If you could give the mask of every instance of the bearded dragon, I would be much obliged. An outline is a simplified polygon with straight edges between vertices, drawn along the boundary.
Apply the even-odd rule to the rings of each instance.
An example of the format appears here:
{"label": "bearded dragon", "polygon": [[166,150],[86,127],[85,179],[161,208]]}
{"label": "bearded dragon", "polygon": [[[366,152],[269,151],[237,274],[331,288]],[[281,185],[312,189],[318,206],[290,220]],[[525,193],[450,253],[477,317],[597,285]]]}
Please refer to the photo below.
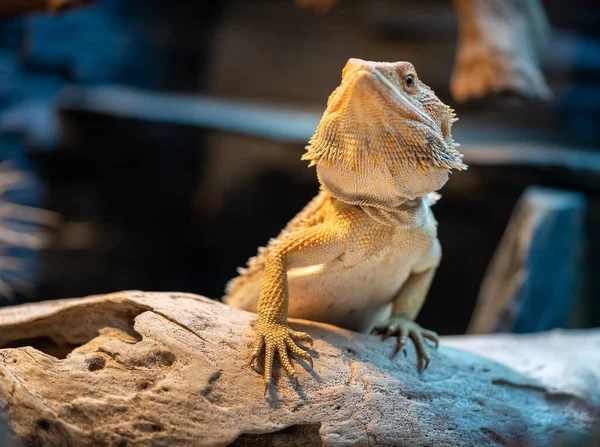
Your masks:
{"label": "bearded dragon", "polygon": [[461,170],[466,168],[451,136],[451,125],[456,119],[453,110],[440,101],[431,89],[420,81],[413,65],[407,62],[372,62],[351,58],[343,69],[341,83],[329,98],[325,112],[302,158],[315,167],[321,187],[318,194],[280,233],[248,261],[247,269],[238,269],[239,276],[228,282],[224,302],[234,307],[259,313],[250,365],[264,352],[265,394],[271,381],[274,359],[277,352],[283,368],[298,386],[297,375],[290,361],[291,354],[313,365],[310,353],[296,342],[313,342],[309,334],[292,330],[287,323],[288,316],[324,322],[359,331],[371,330],[385,337],[398,336],[393,355],[398,352],[410,336],[416,348],[421,372],[430,363],[424,339],[438,343],[438,335],[414,322],[423,304],[441,257],[441,250],[437,235],[437,223],[429,207],[439,198],[435,192],[445,184],[452,169]]}

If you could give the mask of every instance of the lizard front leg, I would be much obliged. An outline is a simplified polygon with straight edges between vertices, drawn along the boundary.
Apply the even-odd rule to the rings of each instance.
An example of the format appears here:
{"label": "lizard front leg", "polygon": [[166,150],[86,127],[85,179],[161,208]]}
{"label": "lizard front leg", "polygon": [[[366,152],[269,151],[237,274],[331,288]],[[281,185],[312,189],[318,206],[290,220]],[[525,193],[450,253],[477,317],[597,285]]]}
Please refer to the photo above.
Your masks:
{"label": "lizard front leg", "polygon": [[257,359],[263,350],[265,354],[264,367],[265,394],[271,381],[274,357],[277,352],[284,369],[297,384],[297,377],[289,358],[289,352],[307,361],[312,366],[312,360],[308,352],[297,345],[296,341],[306,341],[312,344],[312,339],[308,334],[291,330],[287,325],[288,305],[288,295],[287,270],[291,268],[321,264],[336,258],[343,253],[344,245],[336,229],[332,226],[320,224],[289,236],[280,243],[269,255],[266,261],[258,303],[258,323],[253,352],[250,363]]}
{"label": "lizard front leg", "polygon": [[419,362],[419,371],[422,372],[428,366],[430,358],[425,347],[425,339],[432,340],[437,348],[439,337],[435,332],[422,328],[414,321],[418,314],[424,302],[437,268],[433,267],[422,272],[412,274],[406,281],[393,301],[392,316],[388,321],[377,324],[371,332],[382,334],[383,341],[393,335],[397,337],[397,342],[391,357],[395,356],[407,341],[407,337],[411,338],[416,348]]}

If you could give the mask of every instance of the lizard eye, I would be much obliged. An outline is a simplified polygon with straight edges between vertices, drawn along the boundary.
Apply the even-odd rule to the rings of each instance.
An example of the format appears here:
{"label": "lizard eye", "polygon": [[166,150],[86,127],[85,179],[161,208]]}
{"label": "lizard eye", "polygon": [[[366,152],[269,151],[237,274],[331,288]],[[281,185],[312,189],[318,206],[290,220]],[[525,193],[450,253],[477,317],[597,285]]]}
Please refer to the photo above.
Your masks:
{"label": "lizard eye", "polygon": [[416,77],[414,74],[410,73],[408,74],[407,74],[404,80],[405,89],[408,91],[412,91],[415,90],[417,82],[416,81]]}

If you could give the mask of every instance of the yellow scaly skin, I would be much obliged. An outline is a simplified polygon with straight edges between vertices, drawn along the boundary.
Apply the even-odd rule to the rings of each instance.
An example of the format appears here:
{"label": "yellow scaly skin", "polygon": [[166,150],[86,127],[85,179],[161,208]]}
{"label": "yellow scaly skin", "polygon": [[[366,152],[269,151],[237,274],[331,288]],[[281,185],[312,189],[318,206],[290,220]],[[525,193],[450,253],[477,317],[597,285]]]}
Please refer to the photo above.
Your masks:
{"label": "yellow scaly skin", "polygon": [[439,197],[434,193],[447,181],[450,169],[466,169],[449,130],[455,120],[453,111],[439,100],[429,88],[419,80],[413,65],[407,62],[386,63],[350,59],[342,72],[342,82],[329,98],[327,108],[303,158],[316,167],[322,190],[284,229],[278,237],[270,241],[227,286],[225,302],[237,308],[258,312],[258,321],[251,363],[264,351],[265,393],[271,381],[275,352],[285,370],[297,384],[297,375],[290,361],[290,353],[312,364],[311,355],[296,342],[313,342],[308,334],[291,330],[287,323],[288,316],[330,323],[350,329],[383,334],[383,338],[397,335],[396,354],[410,337],[416,346],[421,371],[430,363],[424,340],[439,341],[436,333],[422,328],[414,322],[423,304],[441,257],[441,250],[437,235],[437,223],[429,208]]}

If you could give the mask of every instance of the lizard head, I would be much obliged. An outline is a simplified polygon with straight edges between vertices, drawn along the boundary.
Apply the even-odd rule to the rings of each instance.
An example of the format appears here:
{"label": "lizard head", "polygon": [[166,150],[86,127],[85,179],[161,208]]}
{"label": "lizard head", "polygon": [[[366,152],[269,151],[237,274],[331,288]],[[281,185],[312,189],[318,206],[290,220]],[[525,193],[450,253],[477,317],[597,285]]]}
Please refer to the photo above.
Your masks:
{"label": "lizard head", "polygon": [[405,62],[386,63],[350,59],[343,70],[341,85],[330,95],[326,110],[303,158],[316,165],[320,182],[334,197],[349,203],[394,208],[405,202],[438,190],[445,184],[452,169],[467,169],[451,135],[451,125],[456,119],[452,109],[439,100],[432,90],[420,81],[412,64]]}

